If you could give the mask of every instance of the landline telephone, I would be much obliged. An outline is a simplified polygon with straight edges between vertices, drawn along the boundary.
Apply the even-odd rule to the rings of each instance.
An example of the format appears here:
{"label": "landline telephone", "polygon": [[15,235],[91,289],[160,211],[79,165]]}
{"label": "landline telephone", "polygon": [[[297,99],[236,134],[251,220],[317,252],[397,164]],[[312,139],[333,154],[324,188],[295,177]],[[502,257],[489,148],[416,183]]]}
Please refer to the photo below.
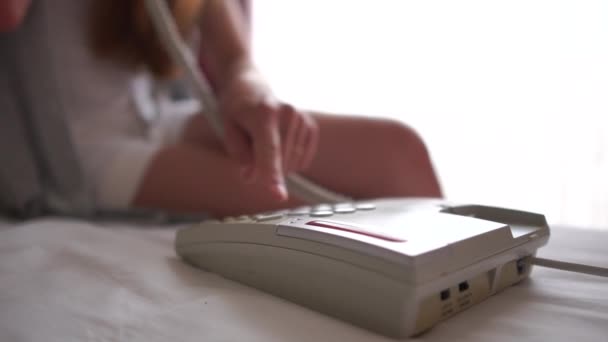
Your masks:
{"label": "landline telephone", "polygon": [[[547,243],[550,235],[549,227],[543,215],[523,211],[479,205],[463,205],[432,199],[383,198],[360,202],[332,192],[296,175],[291,175],[286,182],[292,194],[312,203],[324,203],[289,210],[226,218],[221,221],[208,220],[179,231],[175,241],[176,252],[185,261],[199,268],[216,273],[329,315],[388,336],[403,337],[422,333],[441,321],[528,277],[533,264],[608,277],[608,269],[549,260],[535,257],[537,249]],[[161,38],[172,57],[184,70],[216,133],[221,137],[223,132],[213,92],[199,71],[198,66],[189,49],[180,38],[164,0],[146,0],[146,7]]]}

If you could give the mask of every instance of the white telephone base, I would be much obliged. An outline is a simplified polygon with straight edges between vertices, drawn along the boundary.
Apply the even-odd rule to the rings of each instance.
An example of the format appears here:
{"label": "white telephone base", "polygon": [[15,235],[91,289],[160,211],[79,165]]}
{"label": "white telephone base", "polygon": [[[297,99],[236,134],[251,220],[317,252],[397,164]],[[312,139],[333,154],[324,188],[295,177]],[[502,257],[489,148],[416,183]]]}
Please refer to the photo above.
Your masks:
{"label": "white telephone base", "polygon": [[440,200],[395,198],[349,203],[316,206],[201,223],[179,231],[176,238],[176,252],[188,263],[353,324],[388,336],[400,338],[420,334],[440,322],[474,305],[529,276],[531,269],[530,257],[534,256],[537,249],[548,242],[549,228],[543,215],[508,209],[476,205],[455,205]]}

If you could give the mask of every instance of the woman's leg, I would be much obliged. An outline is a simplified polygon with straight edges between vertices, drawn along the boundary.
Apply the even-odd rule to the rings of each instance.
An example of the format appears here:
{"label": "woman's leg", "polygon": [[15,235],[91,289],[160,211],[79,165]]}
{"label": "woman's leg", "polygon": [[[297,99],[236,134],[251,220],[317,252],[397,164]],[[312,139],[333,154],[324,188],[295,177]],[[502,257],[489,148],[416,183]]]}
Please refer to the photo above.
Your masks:
{"label": "woman's leg", "polygon": [[[423,142],[413,130],[395,121],[357,117],[315,114],[320,128],[319,150],[311,166],[303,175],[335,191],[357,198],[390,197],[394,196],[405,197],[417,196],[428,197],[441,197],[441,191],[427,151]],[[221,142],[214,135],[202,115],[197,115],[187,124],[182,141],[161,150],[151,163],[132,204],[138,207],[158,208],[179,212],[208,212],[216,216],[237,215],[289,207],[301,204],[296,198],[281,204],[265,194],[265,188],[252,184],[244,184],[239,176],[239,165],[225,155]]]}
{"label": "woman's leg", "polygon": [[333,115],[315,114],[320,128],[319,150],[310,168],[303,175],[338,192],[357,198],[398,197],[442,197],[442,192],[428,152],[423,141],[413,129],[395,120]]}

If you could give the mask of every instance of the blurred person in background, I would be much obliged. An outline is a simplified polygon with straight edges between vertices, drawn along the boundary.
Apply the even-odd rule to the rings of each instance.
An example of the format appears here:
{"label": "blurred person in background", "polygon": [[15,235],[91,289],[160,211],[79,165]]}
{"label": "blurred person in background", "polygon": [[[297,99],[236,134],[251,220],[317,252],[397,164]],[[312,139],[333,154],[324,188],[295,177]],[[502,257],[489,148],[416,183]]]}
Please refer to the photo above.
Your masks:
{"label": "blurred person in background", "polygon": [[[386,119],[316,113],[296,108],[276,97],[252,61],[246,16],[241,2],[234,0],[178,0],[168,1],[178,28],[184,39],[200,41],[200,56],[207,77],[214,87],[226,133],[224,141],[218,139],[201,113],[169,117],[156,121],[152,127],[141,119],[131,97],[130,84],[139,74],[148,73],[158,80],[169,80],[181,77],[181,71],[173,62],[161,44],[141,0],[1,0],[0,5],[0,36],[15,35],[24,41],[25,53],[43,56],[45,63],[45,73],[34,77],[51,77],[56,87],[38,96],[56,96],[62,105],[85,177],[93,192],[97,207],[106,209],[150,208],[177,213],[208,213],[213,216],[237,215],[297,206],[303,203],[286,192],[284,177],[294,171],[323,186],[356,199],[383,197],[442,197],[441,189],[425,144],[414,130],[401,122]],[[151,130],[162,133],[151,139]],[[29,22],[28,30],[22,27]]]}

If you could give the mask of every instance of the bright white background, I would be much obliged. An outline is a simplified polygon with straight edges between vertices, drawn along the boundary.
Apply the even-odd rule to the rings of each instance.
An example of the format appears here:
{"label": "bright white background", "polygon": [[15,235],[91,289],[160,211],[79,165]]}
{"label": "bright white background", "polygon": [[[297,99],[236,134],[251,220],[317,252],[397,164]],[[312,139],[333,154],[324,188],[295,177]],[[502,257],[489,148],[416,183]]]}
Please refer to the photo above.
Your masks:
{"label": "bright white background", "polygon": [[551,223],[556,223],[608,228],[608,127],[605,120],[608,109],[608,1],[569,0],[447,1],[359,0],[254,0],[254,51],[257,62],[281,97],[303,107],[334,112],[395,117],[415,127],[427,141],[448,199],[509,206],[545,213]]}

